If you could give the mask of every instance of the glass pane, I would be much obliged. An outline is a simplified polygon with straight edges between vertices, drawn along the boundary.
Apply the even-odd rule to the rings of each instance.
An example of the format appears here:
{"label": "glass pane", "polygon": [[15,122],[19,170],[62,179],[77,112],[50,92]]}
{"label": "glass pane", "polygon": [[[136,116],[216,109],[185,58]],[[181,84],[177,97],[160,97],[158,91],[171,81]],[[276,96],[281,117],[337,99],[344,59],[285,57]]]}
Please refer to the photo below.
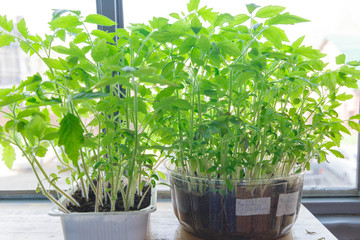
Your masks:
{"label": "glass pane", "polygon": [[[0,16],[5,15],[15,23],[24,18],[31,34],[38,34],[42,37],[49,32],[47,23],[51,21],[53,9],[81,10],[83,15],[96,13],[96,0],[79,0],[75,1],[71,0],[52,1],[44,0],[31,1],[25,0],[14,0],[12,1],[1,1],[0,6]],[[0,48],[0,88],[6,88],[19,83],[27,77],[39,72],[43,72],[45,68],[37,56],[28,57],[20,48],[19,44],[12,44],[8,47]],[[14,163],[13,170],[9,170],[5,165],[3,161],[0,161],[0,190],[33,190],[37,187],[37,182],[30,166],[25,158],[23,158],[21,152],[16,151],[17,160]],[[41,160],[45,169],[52,170],[48,172],[57,172],[57,163],[54,152],[50,152]],[[6,120],[1,113],[0,118],[1,126]],[[17,30],[13,30],[15,34]]]}
{"label": "glass pane", "polygon": [[[270,1],[266,0],[239,1],[233,0],[224,0],[220,1],[216,0],[203,0],[201,4],[212,8],[218,12],[227,12],[234,15],[246,12],[245,4],[250,3],[254,3],[261,6],[272,5],[276,5],[285,6],[290,13],[311,20],[311,22],[298,24],[295,26],[289,26],[281,25],[281,28],[285,30],[291,42],[306,34],[304,44],[313,46],[319,49],[328,56],[323,60],[329,63],[329,68],[336,68],[335,57],[342,53],[347,55],[346,61],[356,60],[360,60],[360,16],[357,11],[360,7],[360,2],[355,0],[335,1],[320,0],[316,1],[310,0],[299,1],[277,0]],[[352,136],[344,134],[341,148],[339,150],[344,155],[345,159],[341,159],[332,155],[327,157],[328,163],[317,164],[315,160],[311,164],[311,170],[305,174],[305,189],[309,190],[348,189],[356,188],[357,154],[357,135],[355,131],[351,130]],[[168,14],[174,12],[179,13],[182,11],[186,12],[186,5],[184,1],[151,0],[153,1],[134,0],[130,1],[124,1],[124,15],[125,27],[132,23],[139,23],[151,20],[153,16],[160,17],[168,17]],[[339,118],[344,119],[359,112],[359,92],[343,89],[340,91],[344,91],[354,94],[353,99],[349,100],[339,111]]]}

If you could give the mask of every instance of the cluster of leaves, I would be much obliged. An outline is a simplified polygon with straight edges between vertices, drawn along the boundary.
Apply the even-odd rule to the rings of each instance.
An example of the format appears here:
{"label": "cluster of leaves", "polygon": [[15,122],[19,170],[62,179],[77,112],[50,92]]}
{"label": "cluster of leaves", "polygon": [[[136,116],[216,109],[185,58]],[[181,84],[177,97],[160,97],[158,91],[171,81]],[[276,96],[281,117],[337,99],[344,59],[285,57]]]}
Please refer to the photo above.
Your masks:
{"label": "cluster of leaves", "polygon": [[[68,211],[48,191],[52,189],[69,199],[73,204],[78,205],[76,201],[57,185],[60,173],[67,172],[71,176],[65,180],[81,189],[87,200],[90,187],[96,196],[95,212],[105,199],[111,200],[111,211],[115,210],[115,204],[119,191],[126,210],[139,208],[141,202],[135,207],[134,199],[136,192],[141,195],[144,185],[155,184],[155,180],[165,176],[156,170],[164,156],[163,148],[156,143],[156,132],[167,132],[154,120],[159,111],[152,107],[158,96],[152,92],[168,86],[178,86],[156,73],[156,69],[148,68],[148,63],[158,62],[159,57],[156,51],[156,47],[146,36],[135,31],[131,33],[123,29],[117,29],[113,34],[97,29],[89,32],[86,25],[93,24],[108,26],[117,25],[113,21],[103,16],[95,14],[89,15],[85,18],[77,11],[62,11],[54,11],[52,22],[48,23],[53,33],[44,37],[30,34],[23,19],[16,24],[18,35],[13,32],[14,24],[4,16],[0,16],[0,47],[19,44],[22,50],[30,55],[37,55],[48,67],[46,72],[29,77],[18,85],[8,89],[0,89],[0,103],[1,111],[8,120],[1,128],[0,143],[3,148],[3,160],[10,169],[15,159],[14,147],[19,148],[30,164],[39,182],[38,189],[63,210]],[[45,156],[49,148],[56,154],[59,164],[59,173],[50,173],[46,172],[39,159]]]}
{"label": "cluster of leaves", "polygon": [[[345,101],[353,96],[339,91],[344,87],[358,89],[357,80],[360,76],[360,71],[355,69],[357,62],[345,63],[345,56],[341,55],[337,58],[338,70],[326,70],[326,64],[321,60],[325,55],[318,50],[302,44],[304,36],[291,43],[281,25],[290,25],[309,21],[286,12],[283,6],[270,6],[262,7],[252,4],[247,5],[248,13],[233,16],[227,13],[220,14],[205,6],[199,9],[199,0],[190,0],[187,14],[170,14],[171,19],[153,17],[148,26],[140,25],[133,26],[135,30],[144,33],[159,45],[158,54],[164,55],[163,61],[155,64],[162,66],[160,74],[181,87],[170,86],[161,90],[158,95],[163,96],[155,107],[161,106],[161,112],[168,112],[159,116],[159,120],[170,133],[161,139],[163,143],[172,145],[170,156],[182,172],[192,175],[230,179],[255,178],[287,175],[310,168],[309,161],[314,157],[320,162],[325,161],[327,154],[332,153],[339,157],[344,157],[334,148],[339,147],[342,133],[351,134],[335,110]],[[357,122],[360,116],[356,114],[348,122],[350,127],[359,131],[360,126]]]}

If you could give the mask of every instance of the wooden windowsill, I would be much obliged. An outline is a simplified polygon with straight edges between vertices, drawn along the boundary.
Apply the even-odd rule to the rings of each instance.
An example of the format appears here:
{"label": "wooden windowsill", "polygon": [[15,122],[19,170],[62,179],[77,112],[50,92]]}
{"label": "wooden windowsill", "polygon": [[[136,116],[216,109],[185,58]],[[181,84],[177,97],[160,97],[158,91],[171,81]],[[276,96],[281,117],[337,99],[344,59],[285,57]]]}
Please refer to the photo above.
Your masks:
{"label": "wooden windowsill", "polygon": [[[6,201],[0,201],[0,239],[5,240],[13,240],[36,239],[41,240],[45,239],[62,240],[63,235],[59,217],[52,217],[47,214],[48,210],[52,207],[52,204],[44,200],[32,200],[30,201],[20,200]],[[157,211],[151,214],[150,221],[150,227],[147,240],[200,240],[183,230],[182,230],[173,212],[171,204],[169,200],[159,200],[157,204]],[[300,212],[299,218],[293,227],[291,233],[280,240],[318,240],[320,239],[333,240],[337,239],[302,205]]]}

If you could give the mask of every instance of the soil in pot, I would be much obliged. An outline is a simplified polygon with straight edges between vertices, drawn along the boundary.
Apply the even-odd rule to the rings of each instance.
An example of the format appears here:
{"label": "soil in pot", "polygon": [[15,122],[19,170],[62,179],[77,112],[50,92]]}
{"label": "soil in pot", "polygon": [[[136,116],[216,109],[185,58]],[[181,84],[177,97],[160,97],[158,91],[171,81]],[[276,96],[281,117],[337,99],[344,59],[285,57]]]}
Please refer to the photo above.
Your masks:
{"label": "soil in pot", "polygon": [[186,230],[191,231],[191,229],[193,229],[194,224],[193,215],[193,211],[191,207],[191,202],[190,191],[189,191],[187,182],[174,178],[173,179],[174,189],[174,193],[176,201],[177,207],[177,216],[182,225]]}
{"label": "soil in pot", "polygon": [[[288,183],[287,182],[286,193],[287,198],[286,200],[287,206],[284,207],[285,214],[282,217],[281,231],[281,235],[285,235],[286,233],[290,231],[290,229],[295,222],[297,218],[297,212],[299,211],[301,203],[301,197],[303,186],[303,182],[302,178],[298,178],[300,179],[290,179]],[[296,211],[290,211],[290,209],[296,209]]]}
{"label": "soil in pot", "polygon": [[282,220],[282,216],[276,216],[278,204],[279,195],[285,192],[286,186],[286,181],[280,180],[282,181],[277,181],[268,186],[264,185],[265,186],[255,188],[253,193],[256,198],[270,198],[270,209],[269,214],[252,216],[254,233],[252,237],[259,240],[266,239],[275,239],[279,236]]}
{"label": "soil in pot", "polygon": [[[231,191],[225,186],[220,184],[204,183],[201,179],[193,180],[191,183],[184,179],[174,179],[174,191],[176,202],[176,207],[179,213],[178,218],[184,229],[202,238],[209,239],[223,240],[228,239],[239,239],[270,240],[278,238],[288,232],[296,219],[300,204],[301,189],[302,185],[297,183],[302,182],[301,177],[300,180],[288,179],[290,180],[275,180],[271,182],[258,185],[239,184],[236,190]],[[295,203],[289,204],[282,208],[282,212],[278,210],[280,195],[282,198],[282,203],[287,200],[295,199]],[[291,191],[297,194],[295,198],[288,195]],[[288,208],[291,208],[291,214],[287,214]],[[242,210],[238,210],[239,204]],[[256,204],[252,204],[255,200]]]}
{"label": "soil in pot", "polygon": [[[67,209],[73,212],[95,212],[95,200],[96,202],[94,191],[89,187],[89,198],[88,202],[83,195],[81,190],[79,189],[74,192],[72,196],[80,205],[79,208],[71,203],[67,204]],[[130,210],[139,210],[147,207],[150,205],[151,195],[151,186],[144,186],[142,190],[142,194],[146,194],[142,203],[139,209],[130,208]],[[124,211],[124,208],[122,196],[119,191],[117,195],[117,200],[115,204],[115,211]],[[110,200],[107,198],[103,198],[104,205],[99,207],[99,212],[110,212],[111,206]],[[136,193],[134,201],[134,206],[137,206],[141,200],[142,196]],[[147,191],[148,187],[150,189]],[[125,188],[126,191],[126,185]]]}
{"label": "soil in pot", "polygon": [[232,214],[235,209],[235,205],[233,199],[233,192],[229,191],[224,188],[225,193],[221,193],[221,189],[224,186],[215,186],[216,190],[210,191],[210,189],[214,189],[214,186],[208,187],[205,183],[201,187],[201,191],[197,190],[191,192],[192,207],[194,214],[194,223],[197,235],[213,237],[215,233],[222,232],[234,232],[234,226],[235,218],[233,214]]}
{"label": "soil in pot", "polygon": [[[175,192],[173,187],[171,187],[170,190],[171,197],[171,201],[173,206],[173,210],[176,217],[179,218],[178,211],[177,203],[176,198]],[[171,177],[170,182],[171,186],[174,186],[174,183],[172,178]]]}
{"label": "soil in pot", "polygon": [[[266,239],[275,239],[278,235],[280,231],[280,227],[282,222],[282,218],[276,216],[279,194],[284,193],[286,187],[286,183],[278,182],[269,185],[251,186],[239,186],[237,190],[237,199],[245,205],[245,210],[238,213],[236,219],[237,235],[244,239],[255,239],[259,240]],[[264,206],[254,206],[252,201],[256,198],[257,204],[264,205]],[[253,206],[246,206],[251,203]],[[258,210],[260,208],[263,210]]]}

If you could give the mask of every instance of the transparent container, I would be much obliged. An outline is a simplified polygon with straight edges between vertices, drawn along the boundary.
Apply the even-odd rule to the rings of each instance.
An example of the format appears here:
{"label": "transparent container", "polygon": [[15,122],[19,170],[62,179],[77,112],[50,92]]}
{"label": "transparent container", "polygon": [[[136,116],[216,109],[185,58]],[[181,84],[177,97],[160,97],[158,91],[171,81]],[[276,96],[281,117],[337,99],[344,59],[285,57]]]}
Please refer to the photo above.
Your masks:
{"label": "transparent container", "polygon": [[185,230],[203,239],[216,239],[220,240],[229,239],[238,239],[271,240],[279,238],[287,234],[297,219],[301,203],[301,199],[303,186],[303,173],[296,174],[290,176],[267,179],[245,180],[232,180],[232,191],[228,188],[224,180],[187,176],[175,171],[173,166],[168,162],[166,166],[169,176],[171,187],[171,196],[174,212],[180,223]]}
{"label": "transparent container", "polygon": [[[60,216],[65,240],[73,240],[77,239],[96,240],[145,240],[147,232],[149,215],[156,210],[156,189],[153,187],[150,205],[146,208],[137,211],[109,212],[99,212],[97,213],[93,212],[85,213],[64,213],[55,206],[49,211],[49,215],[54,216]],[[64,197],[61,201],[65,203],[66,199]]]}

